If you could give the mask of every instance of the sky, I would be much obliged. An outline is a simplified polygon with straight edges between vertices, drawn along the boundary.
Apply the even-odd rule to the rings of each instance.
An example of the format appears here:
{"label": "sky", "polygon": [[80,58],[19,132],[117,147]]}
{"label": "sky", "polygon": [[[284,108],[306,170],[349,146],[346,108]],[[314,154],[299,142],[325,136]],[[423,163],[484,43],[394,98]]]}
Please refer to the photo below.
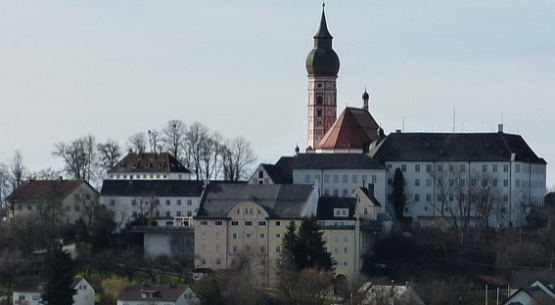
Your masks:
{"label": "sky", "polygon": [[[189,125],[197,121],[228,138],[242,136],[249,140],[260,162],[274,163],[283,155],[293,155],[295,146],[306,147],[307,86],[306,57],[313,46],[313,36],[318,28],[322,8],[320,0],[288,0],[276,1],[242,0],[229,1],[171,0],[86,0],[82,1],[0,0],[0,162],[7,163],[17,150],[21,152],[25,166],[34,171],[50,167],[62,169],[62,161],[51,156],[55,143],[67,142],[92,133],[100,143],[112,139],[124,146],[128,137],[138,132],[163,129],[169,120],[178,119]],[[555,0],[490,0],[440,1],[328,0],[325,7],[329,31],[334,37],[333,46],[342,61],[338,79],[338,115],[345,106],[362,106],[361,96],[366,87],[370,95],[370,111],[387,133],[400,129],[407,132],[497,132],[497,124],[504,123],[504,132],[522,135],[534,151],[548,162],[547,187],[555,186],[555,174],[548,170],[555,159],[554,123],[555,101]]]}

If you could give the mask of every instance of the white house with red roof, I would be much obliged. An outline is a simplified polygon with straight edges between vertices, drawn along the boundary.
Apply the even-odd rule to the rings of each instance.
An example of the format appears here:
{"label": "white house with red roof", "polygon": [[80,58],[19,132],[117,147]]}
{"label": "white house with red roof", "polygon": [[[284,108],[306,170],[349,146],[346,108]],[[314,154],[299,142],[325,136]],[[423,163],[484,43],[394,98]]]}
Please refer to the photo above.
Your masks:
{"label": "white house with red roof", "polygon": [[139,305],[143,304],[156,305],[199,305],[199,299],[189,286],[172,284],[166,285],[150,285],[146,284],[144,285],[131,285],[126,287],[120,294],[117,299],[117,305]]}

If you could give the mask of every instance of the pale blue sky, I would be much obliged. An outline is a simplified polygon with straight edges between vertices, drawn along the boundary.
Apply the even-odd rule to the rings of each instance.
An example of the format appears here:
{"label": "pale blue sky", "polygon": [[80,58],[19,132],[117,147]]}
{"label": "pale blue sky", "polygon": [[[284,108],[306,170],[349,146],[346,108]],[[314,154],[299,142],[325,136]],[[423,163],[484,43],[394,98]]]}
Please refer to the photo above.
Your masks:
{"label": "pale blue sky", "polygon": [[[163,128],[170,119],[180,119],[189,124],[198,121],[229,138],[243,135],[250,141],[261,162],[274,162],[282,155],[291,155],[296,144],[304,148],[306,141],[307,78],[304,61],[313,44],[312,37],[317,32],[322,4],[319,0],[155,1],[126,0],[114,1],[78,1],[0,0],[0,127],[1,131],[0,161],[7,162],[16,149],[21,151],[26,165],[33,170],[61,164],[50,156],[54,143],[71,140],[92,133],[100,142],[111,138],[124,145],[127,138],[136,132]],[[537,0],[396,1],[328,0],[326,7],[328,23],[341,64],[338,81],[338,108],[361,105],[360,97],[366,85],[371,96],[370,111],[388,133],[396,130],[450,132],[453,128],[453,109],[456,109],[455,128],[457,132],[492,132],[503,119],[506,132],[521,134],[538,155],[555,163],[554,119],[555,108],[555,2]],[[548,186],[555,185],[555,174],[548,174]]]}

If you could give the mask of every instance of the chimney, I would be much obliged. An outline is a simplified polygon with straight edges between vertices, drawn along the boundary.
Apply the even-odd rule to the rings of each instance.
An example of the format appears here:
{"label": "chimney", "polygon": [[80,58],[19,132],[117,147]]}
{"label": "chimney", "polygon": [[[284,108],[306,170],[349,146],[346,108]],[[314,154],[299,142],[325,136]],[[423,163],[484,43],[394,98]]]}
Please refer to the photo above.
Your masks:
{"label": "chimney", "polygon": [[498,133],[503,133],[503,124],[498,124]]}

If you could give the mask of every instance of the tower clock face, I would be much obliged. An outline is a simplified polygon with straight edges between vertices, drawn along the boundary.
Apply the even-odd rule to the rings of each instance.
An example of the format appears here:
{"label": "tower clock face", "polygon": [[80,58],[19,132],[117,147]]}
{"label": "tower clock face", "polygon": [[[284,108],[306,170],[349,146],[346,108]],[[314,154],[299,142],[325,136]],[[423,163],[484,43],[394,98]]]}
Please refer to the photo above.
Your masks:
{"label": "tower clock face", "polygon": [[315,125],[318,127],[321,127],[323,124],[322,120],[318,119],[315,121]]}

